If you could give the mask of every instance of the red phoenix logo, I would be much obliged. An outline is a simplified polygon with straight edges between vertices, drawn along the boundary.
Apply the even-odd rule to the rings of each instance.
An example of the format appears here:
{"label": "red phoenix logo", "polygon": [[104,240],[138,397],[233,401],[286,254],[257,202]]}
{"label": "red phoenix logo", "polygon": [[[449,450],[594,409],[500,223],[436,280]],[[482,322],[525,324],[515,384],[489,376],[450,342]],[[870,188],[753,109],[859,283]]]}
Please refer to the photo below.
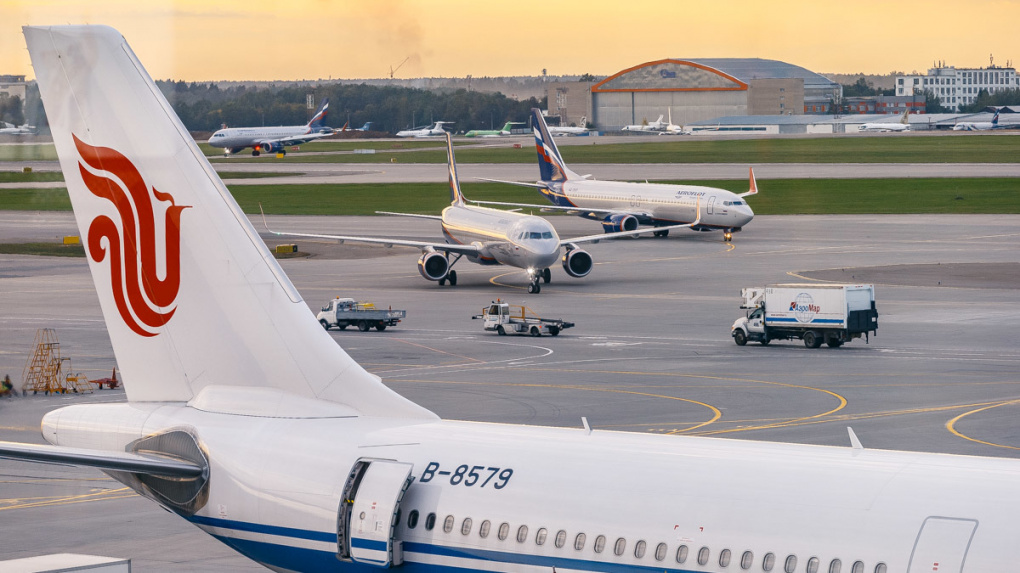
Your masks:
{"label": "red phoenix logo", "polygon": [[[89,227],[87,241],[89,256],[97,263],[104,261],[109,253],[112,291],[119,314],[130,329],[141,336],[150,337],[159,333],[150,331],[165,325],[177,309],[171,308],[177,298],[180,284],[180,213],[189,206],[176,206],[172,196],[152,188],[152,193],[134,165],[123,155],[111,148],[90,146],[71,134],[81,159],[94,170],[109,173],[114,177],[95,175],[79,162],[79,169],[85,184],[93,195],[112,202],[120,217],[120,227],[110,218],[104,215],[97,216]],[[171,203],[165,210],[165,238],[161,241],[156,235],[153,197],[158,201]],[[161,280],[157,273],[156,256],[160,242],[165,250],[165,275]]]}

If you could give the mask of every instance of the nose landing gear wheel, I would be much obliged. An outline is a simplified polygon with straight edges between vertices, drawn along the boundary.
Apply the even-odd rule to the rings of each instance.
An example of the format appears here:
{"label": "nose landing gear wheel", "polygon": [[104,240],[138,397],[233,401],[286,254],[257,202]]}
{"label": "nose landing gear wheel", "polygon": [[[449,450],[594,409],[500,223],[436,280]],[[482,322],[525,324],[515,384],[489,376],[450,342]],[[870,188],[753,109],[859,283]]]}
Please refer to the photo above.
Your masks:
{"label": "nose landing gear wheel", "polygon": [[540,293],[541,288],[539,283],[538,282],[534,282],[529,284],[528,288],[528,292],[531,294],[536,294]]}
{"label": "nose landing gear wheel", "polygon": [[724,238],[724,242],[731,242],[732,240],[732,233],[728,231],[726,231],[723,236]]}

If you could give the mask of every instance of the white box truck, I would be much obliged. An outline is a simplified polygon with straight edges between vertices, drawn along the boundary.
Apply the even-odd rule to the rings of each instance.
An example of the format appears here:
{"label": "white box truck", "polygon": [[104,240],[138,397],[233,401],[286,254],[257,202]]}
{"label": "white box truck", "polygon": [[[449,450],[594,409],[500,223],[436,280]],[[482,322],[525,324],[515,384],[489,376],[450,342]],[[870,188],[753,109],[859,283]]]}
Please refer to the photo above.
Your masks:
{"label": "white box truck", "polygon": [[869,333],[877,333],[877,310],[875,304],[874,285],[800,284],[776,284],[763,287],[750,287],[742,289],[742,309],[753,309],[747,316],[734,322],[731,328],[731,334],[736,344],[742,346],[751,341],[766,345],[772,340],[802,339],[808,348],[819,348],[823,342],[831,347],[837,347],[863,335],[868,340]]}

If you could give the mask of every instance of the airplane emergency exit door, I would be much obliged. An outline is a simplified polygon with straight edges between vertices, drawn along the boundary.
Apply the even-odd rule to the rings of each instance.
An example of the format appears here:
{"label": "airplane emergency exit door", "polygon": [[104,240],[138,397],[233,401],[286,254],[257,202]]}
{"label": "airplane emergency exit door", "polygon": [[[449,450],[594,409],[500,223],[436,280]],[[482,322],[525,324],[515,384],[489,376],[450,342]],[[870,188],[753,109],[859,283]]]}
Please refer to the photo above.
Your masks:
{"label": "airplane emergency exit door", "polygon": [[372,460],[364,459],[357,462],[349,475],[340,505],[338,520],[338,558],[385,568],[402,564],[402,550],[394,536],[401,499],[414,478],[411,474],[412,464],[386,460]]}
{"label": "airplane emergency exit door", "polygon": [[918,534],[908,567],[908,573],[929,573],[934,570],[943,573],[958,573],[962,571],[969,548],[978,524],[977,520],[931,516],[924,521]]}

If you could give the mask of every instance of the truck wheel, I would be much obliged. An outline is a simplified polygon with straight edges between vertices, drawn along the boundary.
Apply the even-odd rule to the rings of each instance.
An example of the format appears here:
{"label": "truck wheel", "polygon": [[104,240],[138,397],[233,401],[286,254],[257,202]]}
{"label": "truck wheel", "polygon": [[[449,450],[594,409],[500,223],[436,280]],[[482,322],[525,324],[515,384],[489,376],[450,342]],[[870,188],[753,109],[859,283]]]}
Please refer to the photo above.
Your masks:
{"label": "truck wheel", "polygon": [[348,324],[346,323],[339,323],[338,326],[339,330],[344,331],[348,326]]}
{"label": "truck wheel", "polygon": [[382,331],[386,330],[387,326],[388,325],[384,324],[380,323],[375,326],[376,330],[381,332]]}
{"label": "truck wheel", "polygon": [[538,326],[532,326],[530,330],[530,335],[534,337],[538,337],[541,336],[541,332]]}
{"label": "truck wheel", "polygon": [[760,344],[763,346],[767,346],[770,342],[770,339],[766,336],[760,340]]}
{"label": "truck wheel", "polygon": [[457,274],[455,270],[450,270],[447,276],[447,280],[449,281],[450,286],[456,286],[457,284]]}
{"label": "truck wheel", "polygon": [[506,332],[503,326],[498,326],[497,328],[497,332],[499,336],[505,336],[506,334]]}
{"label": "truck wheel", "polygon": [[560,329],[559,328],[554,326],[550,326],[549,329],[549,334],[552,336],[556,336],[560,333]]}
{"label": "truck wheel", "polygon": [[319,321],[323,328],[328,331],[330,327],[327,321],[325,320],[321,320]]}
{"label": "truck wheel", "polygon": [[809,348],[815,349],[820,347],[822,343],[822,339],[820,335],[813,331],[806,331],[803,336],[803,341],[806,347]]}
{"label": "truck wheel", "polygon": [[743,331],[738,329],[739,330],[734,331],[733,337],[735,342],[738,346],[742,346],[746,345],[747,339],[746,335]]}
{"label": "truck wheel", "polygon": [[363,320],[358,322],[358,327],[361,332],[364,332],[369,330],[369,326],[367,322]]}
{"label": "truck wheel", "polygon": [[843,345],[843,341],[840,340],[835,338],[831,338],[825,342],[831,348],[837,348]]}

